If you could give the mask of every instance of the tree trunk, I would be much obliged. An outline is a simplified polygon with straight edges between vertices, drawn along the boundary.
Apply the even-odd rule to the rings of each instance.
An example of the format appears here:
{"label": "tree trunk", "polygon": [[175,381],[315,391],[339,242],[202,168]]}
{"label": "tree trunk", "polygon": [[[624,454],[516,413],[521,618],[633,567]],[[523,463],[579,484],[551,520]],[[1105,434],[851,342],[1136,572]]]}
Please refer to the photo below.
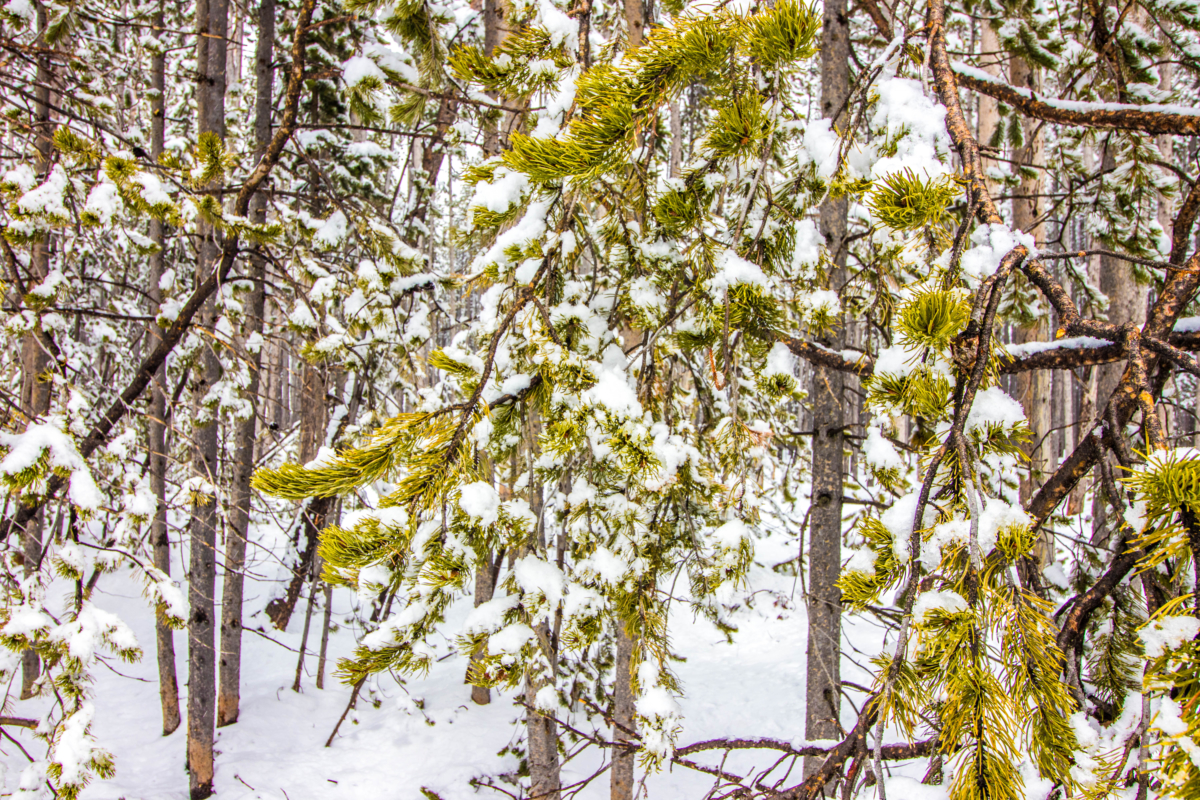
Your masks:
{"label": "tree trunk", "polygon": [[[490,58],[497,48],[508,38],[510,31],[506,17],[509,11],[504,0],[483,0],[484,40],[484,51]],[[483,153],[485,158],[490,158],[500,153],[503,148],[497,118],[499,111],[488,115],[483,124]],[[499,97],[494,94],[489,95],[494,101]]]}
{"label": "tree trunk", "polygon": [[[189,616],[188,741],[187,756],[191,800],[204,800],[213,792],[216,682],[215,639],[215,569],[218,515],[215,492],[218,481],[218,419],[214,408],[212,418],[194,429],[193,475],[210,483],[214,493],[195,497],[190,523]],[[212,132],[224,140],[224,100],[226,72],[228,0],[198,0],[196,11],[197,24],[198,104],[200,133]],[[201,353],[202,367],[194,391],[195,410],[199,413],[208,392],[221,377],[220,361],[210,344]],[[196,281],[203,281],[220,255],[215,230],[204,224],[199,229],[200,249]],[[215,298],[208,298],[202,311],[201,325],[215,326],[217,314]]]}
{"label": "tree trunk", "polygon": [[[531,669],[526,675],[526,721],[528,737],[528,762],[531,783],[530,800],[559,800],[561,783],[557,724],[554,719],[537,711],[536,697],[540,689],[554,683],[557,666],[557,656],[548,621],[544,619],[534,626],[537,640],[541,644],[549,672],[540,674]],[[529,494],[530,507],[537,521],[529,547],[544,553],[546,549],[544,519],[544,500],[541,483],[531,483]],[[530,469],[537,456],[537,443],[540,424],[535,412],[531,412],[526,433]]]}
{"label": "tree trunk", "polygon": [[[494,593],[496,572],[489,556],[488,563],[478,570],[475,577],[474,605],[477,607],[491,600]],[[486,705],[490,703],[490,690],[486,687],[473,685],[471,689],[471,700],[478,705]],[[485,649],[482,645],[471,653],[468,669],[468,676],[472,673],[485,654]],[[503,554],[496,554],[497,561],[501,558]]]}
{"label": "tree trunk", "polygon": [[613,742],[610,793],[611,800],[632,800],[634,788],[634,771],[636,752],[634,748],[620,747],[621,743],[634,741],[632,732],[636,730],[635,705],[635,695],[633,689],[632,672],[635,641],[628,631],[625,622],[618,618],[615,623],[615,634],[616,654],[614,670]]}
{"label": "tree trunk", "polygon": [[[171,564],[166,498],[167,444],[167,400],[165,367],[160,367],[152,383],[148,419],[149,479],[156,503],[150,534],[154,566],[170,576]],[[173,630],[166,622],[165,614],[156,614],[156,642],[163,735],[169,735],[179,728],[181,721]],[[165,54],[157,53],[152,56],[151,73],[152,82],[150,156],[156,164],[164,151],[165,115]],[[165,224],[152,218],[149,229],[150,239],[159,249],[150,258],[149,296],[151,303],[150,315],[155,316],[162,301],[160,282],[164,270]],[[164,8],[160,0],[152,22],[157,36],[164,30]],[[152,350],[161,337],[156,322],[148,324],[148,344]]]}
{"label": "tree trunk", "polygon": [[326,668],[329,636],[331,628],[333,589],[332,583],[324,583],[324,605],[322,630],[318,660],[316,683],[316,688],[320,690],[324,689],[324,679]]}
{"label": "tree trunk", "polygon": [[[1099,290],[1108,298],[1107,320],[1118,325],[1133,323],[1140,327],[1146,320],[1146,289],[1138,284],[1133,265],[1116,258],[1100,256]],[[1125,370],[1125,362],[1119,361],[1109,364],[1105,364],[1092,368],[1096,378],[1096,396],[1095,407],[1098,411],[1103,410],[1117,387]],[[1093,543],[1102,548],[1108,549],[1110,536],[1107,510],[1103,492],[1095,491],[1093,505]],[[1106,172],[1116,168],[1116,160],[1106,143],[1102,166]]]}
{"label": "tree trunk", "polygon": [[[841,594],[836,584],[841,566],[844,442],[843,375],[839,371],[817,367],[813,373],[813,451],[809,549],[808,636],[805,736],[810,740],[833,739],[840,735],[840,689]],[[824,5],[821,50],[821,107],[823,117],[833,118],[849,94],[849,31],[846,0],[830,0]],[[826,199],[820,210],[820,227],[832,260],[828,286],[839,293],[845,282],[847,219],[848,205],[844,197]],[[836,351],[843,349],[845,332],[841,327],[835,327],[822,343]],[[822,758],[805,758],[805,776],[819,770]]]}
{"label": "tree trunk", "polygon": [[[1033,436],[1022,449],[1028,460],[1028,472],[1021,475],[1019,492],[1021,500],[1026,503],[1036,492],[1046,474],[1049,461],[1052,376],[1047,369],[1017,373],[1014,383],[1016,399],[1024,408]],[[1014,227],[1031,235],[1038,241],[1043,240],[1041,195],[1043,191],[1044,145],[1043,125],[1037,120],[1026,118],[1022,120],[1024,145],[1012,154],[1021,175],[1017,194],[1013,201]],[[1040,80],[1037,70],[1023,58],[1014,55],[1010,63],[1010,80],[1013,85],[1040,93]],[[1015,330],[1014,340],[1017,344],[1049,340],[1049,319],[1041,319]],[[1052,539],[1043,530],[1035,543],[1034,560],[1038,574],[1054,560]]]}
{"label": "tree trunk", "polygon": [[624,0],[624,13],[627,27],[628,41],[627,51],[631,52],[639,48],[644,38],[646,24],[644,0]]}
{"label": "tree trunk", "polygon": [[[22,336],[22,407],[32,420],[41,418],[50,410],[52,385],[47,374],[51,361],[46,340],[40,326]],[[48,50],[40,50],[37,59],[36,83],[33,88],[35,117],[34,128],[39,182],[48,175],[51,165],[53,125],[50,110],[50,88],[53,78]],[[40,510],[23,526],[22,535],[23,572],[27,578],[37,571],[41,558],[45,510]],[[50,270],[50,237],[49,233],[31,244],[28,288],[32,288],[46,277]],[[22,654],[22,699],[32,696],[35,683],[40,675],[40,661],[36,651],[29,649]],[[39,40],[44,44],[43,36],[49,20],[45,5],[39,2],[36,6]]]}
{"label": "tree trunk", "polygon": [[[233,503],[225,556],[221,620],[221,650],[217,713],[217,727],[234,724],[239,717],[242,637],[242,615],[245,557],[249,528],[252,495],[250,481],[254,467],[254,455],[258,416],[265,410],[259,400],[261,358],[261,345],[246,353],[251,371],[246,393],[254,405],[251,415],[238,425],[231,491]],[[256,69],[255,159],[261,159],[270,141],[274,68],[272,64],[275,15],[275,0],[260,0]],[[253,285],[245,313],[245,340],[260,337],[263,330],[265,258],[260,248],[255,247],[250,254],[250,275]],[[266,222],[266,193],[261,191],[252,198],[249,211],[251,220],[259,225]]]}
{"label": "tree trunk", "polygon": [[[999,101],[981,93],[978,97],[978,141],[984,153],[997,153],[1004,148],[999,145],[997,150],[990,149],[994,140],[1000,139],[997,135],[1000,123]],[[997,31],[987,20],[980,20],[980,50],[984,60],[984,71],[998,79],[1002,78],[1002,58],[1001,47]],[[981,160],[985,170],[997,165],[997,161],[984,155]],[[989,191],[996,197],[998,187],[994,181],[987,181]]]}

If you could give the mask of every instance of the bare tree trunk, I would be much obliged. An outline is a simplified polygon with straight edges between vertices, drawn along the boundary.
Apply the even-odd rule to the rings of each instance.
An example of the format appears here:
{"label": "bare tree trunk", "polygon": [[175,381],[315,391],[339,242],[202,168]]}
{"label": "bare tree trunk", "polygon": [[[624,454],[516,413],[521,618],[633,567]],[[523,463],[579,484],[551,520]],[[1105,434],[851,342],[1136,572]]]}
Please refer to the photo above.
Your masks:
{"label": "bare tree trunk", "polygon": [[[526,720],[528,736],[528,762],[531,782],[530,800],[560,800],[560,775],[557,723],[553,718],[539,713],[536,709],[536,695],[545,682],[529,674],[526,684]],[[548,637],[549,625],[543,621],[536,630],[539,638]]]}
{"label": "bare tree trunk", "polygon": [[[236,435],[236,453],[232,479],[232,518],[226,543],[221,618],[221,650],[217,712],[217,727],[234,724],[239,717],[242,637],[242,616],[245,558],[249,527],[252,496],[250,482],[254,467],[254,456],[258,417],[265,410],[259,400],[261,362],[261,345],[248,350],[250,378],[246,391],[254,406],[251,416],[240,423]],[[270,140],[274,68],[272,64],[275,17],[275,0],[260,0],[256,62],[255,159],[263,157]],[[250,254],[250,275],[253,285],[246,307],[245,341],[259,337],[263,328],[265,257],[257,246]],[[252,221],[260,225],[266,221],[266,194],[260,190],[251,201],[249,212]]]}
{"label": "bare tree trunk", "polygon": [[296,670],[292,689],[295,693],[300,691],[308,640],[311,627],[312,615],[319,582],[319,575],[321,567],[321,560],[318,555],[311,563],[311,576],[309,592]]}
{"label": "bare tree trunk", "polygon": [[[483,0],[484,40],[484,53],[490,57],[499,46],[508,38],[510,31],[506,17],[509,12],[505,0]],[[497,122],[494,116],[489,116],[484,123],[483,152],[486,159],[499,154],[503,147]]]}
{"label": "bare tree trunk", "polygon": [[628,38],[628,51],[632,52],[638,48],[644,39],[646,25],[644,0],[624,0],[624,13],[626,22]]}
{"label": "bare tree trunk", "polygon": [[323,622],[318,661],[316,684],[318,690],[324,689],[324,679],[326,668],[329,636],[331,627],[333,588],[331,583],[324,583],[324,599]]}
{"label": "bare tree trunk", "polygon": [[[150,535],[154,565],[166,575],[170,575],[171,565],[166,500],[167,441],[167,414],[166,369],[160,366],[152,383],[148,421],[149,477],[156,504]],[[181,721],[173,630],[166,622],[165,614],[156,614],[156,642],[163,735],[169,735],[179,728]],[[152,57],[151,72],[152,85],[150,155],[156,164],[164,151],[165,117],[165,54],[157,51]],[[164,269],[165,224],[152,218],[149,229],[150,239],[159,248],[150,258],[149,296],[151,303],[151,316],[155,315],[162,300],[160,282]],[[164,3],[160,0],[152,22],[157,36],[164,30]],[[152,322],[148,326],[150,348],[160,339],[158,326]]]}
{"label": "bare tree trunk", "polygon": [[680,100],[676,99],[669,106],[670,115],[669,120],[670,144],[669,157],[669,176],[674,178],[679,176],[682,168],[682,117]]}
{"label": "bare tree trunk", "polygon": [[[839,371],[815,367],[813,373],[813,451],[809,549],[810,579],[808,595],[808,639],[806,703],[806,737],[811,740],[837,738],[840,733],[840,695],[841,593],[836,583],[841,567],[844,446],[843,374]],[[849,94],[849,30],[846,0],[827,0],[824,7],[821,50],[821,108],[823,117],[833,118]],[[820,227],[832,261],[828,283],[829,288],[840,293],[845,281],[847,222],[848,206],[845,197],[826,199],[820,210]],[[826,336],[825,345],[839,352],[844,344],[845,331],[838,326]],[[806,777],[818,770],[823,759],[806,757],[804,767]]]}
{"label": "bare tree trunk", "polygon": [[[216,682],[215,637],[215,564],[218,516],[215,489],[219,481],[218,444],[218,419],[214,408],[213,417],[194,429],[193,474],[211,485],[210,494],[195,497],[190,523],[189,616],[188,740],[187,757],[191,800],[203,800],[213,793]],[[225,139],[224,101],[226,75],[228,0],[198,0],[196,7],[199,129],[201,133],[211,132]],[[198,413],[208,392],[221,376],[220,362],[211,346],[205,346],[201,354],[202,368],[193,394]],[[201,226],[197,281],[205,279],[219,255],[216,233],[210,226]],[[210,297],[202,310],[201,324],[212,326],[216,323],[215,298]]]}
{"label": "bare tree trunk", "polygon": [[[1139,284],[1132,265],[1117,258],[1100,256],[1099,290],[1108,298],[1108,321],[1118,325],[1133,323],[1140,327],[1146,320],[1146,290]],[[1096,378],[1096,410],[1103,409],[1118,385],[1125,370],[1124,361],[1093,367]],[[1093,543],[1103,548],[1108,548],[1110,537],[1107,508],[1102,491],[1095,491],[1093,505]],[[1102,165],[1106,171],[1116,168],[1115,158],[1106,142]]]}
{"label": "bare tree trunk", "polygon": [[[51,387],[47,373],[51,363],[47,339],[40,326],[22,336],[22,407],[32,420],[42,417],[51,409]],[[37,59],[36,83],[33,88],[35,116],[34,127],[38,177],[40,181],[48,175],[51,163],[53,125],[50,110],[50,86],[54,78],[48,50],[40,50]],[[37,571],[41,559],[45,509],[40,509],[22,528],[23,573],[27,577]],[[42,281],[50,271],[50,237],[49,233],[32,243],[29,270],[29,288]],[[32,696],[35,683],[40,675],[40,661],[36,651],[29,649],[22,654],[22,674],[21,695],[23,699]],[[44,32],[50,20],[45,5],[37,2],[36,9],[39,40],[44,45]]]}
{"label": "bare tree trunk", "polygon": [[[1051,444],[1048,435],[1050,430],[1052,377],[1048,370],[1018,372],[1014,382],[1016,398],[1022,405],[1034,436],[1022,449],[1029,461],[1028,472],[1022,474],[1020,484],[1020,499],[1025,502],[1033,496],[1047,472]],[[1017,194],[1013,201],[1014,226],[1041,241],[1043,236],[1041,195],[1043,191],[1044,139],[1041,122],[1031,119],[1023,119],[1024,145],[1012,155],[1021,174]],[[1022,57],[1014,56],[1010,63],[1010,79],[1013,85],[1040,93],[1040,80],[1037,70]],[[1014,339],[1019,344],[1049,339],[1049,319],[1043,319],[1016,329]],[[1053,561],[1053,547],[1051,538],[1043,530],[1035,544],[1034,559],[1038,573]]]}
{"label": "bare tree trunk", "polygon": [[[997,149],[993,150],[993,142],[999,138],[997,134],[1000,122],[999,101],[981,93],[978,97],[978,142],[985,153],[999,153],[1003,146],[995,145]],[[998,79],[1002,77],[1002,58],[1001,47],[997,31],[987,19],[980,20],[980,47],[985,71]],[[997,161],[984,155],[981,161],[985,169],[996,166]],[[988,181],[988,187],[995,197],[997,187],[994,181]]]}
{"label": "bare tree trunk", "polygon": [[[491,600],[494,594],[496,570],[488,558],[489,563],[478,570],[475,577],[474,605],[477,607]],[[473,685],[471,689],[471,700],[478,705],[486,705],[490,703],[490,690],[484,686]],[[471,653],[468,669],[468,675],[472,674],[485,654],[485,647],[482,645]],[[502,557],[502,553],[496,555],[497,560]]]}
{"label": "bare tree trunk", "polygon": [[610,800],[632,800],[634,788],[634,771],[636,751],[633,747],[620,747],[622,743],[631,742],[634,738],[633,733],[636,729],[635,706],[635,697],[633,689],[632,672],[635,641],[629,634],[624,621],[618,618],[615,624],[616,655],[614,669],[613,746],[610,789]]}
{"label": "bare tree trunk", "polygon": [[[552,718],[537,711],[537,694],[544,686],[553,685],[557,668],[557,656],[548,621],[544,620],[535,625],[535,632],[548,665],[549,672],[541,675],[530,669],[526,677],[526,722],[528,738],[528,762],[531,783],[530,800],[559,800],[561,783],[557,722]],[[537,522],[530,547],[545,553],[544,499],[541,483],[532,483],[529,490],[530,505]],[[526,433],[530,467],[537,456],[536,445],[540,424],[535,412],[531,412]]]}

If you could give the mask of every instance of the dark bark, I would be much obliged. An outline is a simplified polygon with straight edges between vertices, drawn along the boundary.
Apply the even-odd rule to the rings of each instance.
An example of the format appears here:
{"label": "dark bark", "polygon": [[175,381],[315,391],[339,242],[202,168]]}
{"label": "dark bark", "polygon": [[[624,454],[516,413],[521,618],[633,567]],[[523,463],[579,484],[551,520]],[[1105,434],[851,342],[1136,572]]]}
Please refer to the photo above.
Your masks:
{"label": "dark bark", "polygon": [[[842,522],[844,470],[844,417],[843,372],[818,365],[813,370],[812,403],[813,415],[811,504],[808,553],[809,566],[805,736],[809,739],[834,739],[840,734],[841,593],[836,584],[841,568]],[[824,117],[835,118],[849,94],[849,29],[846,0],[832,0],[824,5],[821,50],[821,109]],[[845,280],[847,221],[848,203],[844,197],[826,199],[820,210],[820,226],[831,261],[828,287],[840,293]],[[825,347],[836,353],[842,350],[846,339],[840,323],[826,335]],[[814,775],[822,765],[816,757],[805,758],[804,775]]]}
{"label": "dark bark", "polygon": [[316,557],[320,532],[325,526],[325,520],[334,500],[328,496],[308,500],[299,522],[303,527],[305,539],[305,546],[293,571],[293,575],[283,596],[270,601],[266,608],[266,614],[276,628],[280,630],[286,630],[303,589],[304,582],[310,574],[313,561]]}
{"label": "dark bark", "polygon": [[[231,491],[233,504],[225,554],[221,620],[221,650],[217,712],[217,727],[235,723],[239,717],[242,638],[242,614],[245,558],[251,510],[250,480],[253,472],[257,419],[263,410],[258,401],[261,365],[261,348],[255,348],[254,352],[247,353],[251,376],[245,392],[255,405],[250,416],[238,425]],[[261,160],[270,143],[273,82],[274,71],[272,62],[275,18],[275,0],[261,0],[258,15],[258,41],[255,60],[256,72],[255,155]],[[246,304],[245,339],[261,334],[265,307],[264,283],[266,260],[260,248],[255,247],[250,254],[250,276],[253,286]],[[250,219],[259,225],[266,221],[266,192],[260,191],[255,194],[250,203]]]}
{"label": "dark bark", "polygon": [[[165,367],[159,366],[152,384],[148,417],[149,479],[156,503],[150,531],[153,562],[156,568],[169,576],[171,569],[170,544],[166,500],[167,445],[167,397]],[[167,622],[164,614],[156,613],[156,648],[163,735],[169,735],[179,728],[181,720],[174,639],[174,632]],[[150,157],[156,164],[164,149],[165,117],[165,54],[157,53],[151,57],[151,120]],[[151,315],[155,315],[162,300],[159,284],[164,270],[165,224],[155,218],[150,224],[150,238],[160,249],[150,257],[150,278],[148,292],[151,303]],[[164,3],[160,0],[152,22],[157,34],[164,30]],[[161,340],[161,331],[157,324],[148,324],[148,342],[153,349]]]}
{"label": "dark bark", "polygon": [[[205,398],[221,376],[221,365],[212,344],[205,345],[200,355],[201,365],[192,394],[196,415],[212,414],[193,430],[192,476],[210,484],[203,493],[195,492],[189,528],[189,603],[188,636],[189,646],[187,763],[190,780],[190,798],[200,800],[212,795],[215,764],[213,750],[216,703],[216,611],[215,606],[217,529],[220,522],[214,488],[220,483],[219,444],[219,423],[216,409],[204,410]],[[199,0],[197,7],[197,42],[199,131],[225,138],[225,92],[228,16],[228,0]],[[219,260],[218,231],[204,223],[199,228],[199,254],[196,279],[199,284]],[[215,327],[217,312],[214,298],[209,296],[201,313],[202,324]]]}
{"label": "dark bark", "polygon": [[1016,88],[1000,82],[980,78],[974,73],[955,70],[955,78],[960,86],[992,97],[1019,111],[1022,115],[1045,121],[1064,125],[1102,129],[1138,131],[1154,134],[1170,134],[1186,136],[1200,136],[1200,116],[1148,110],[1141,106],[1132,105],[1121,108],[1103,108],[1073,109],[1063,107],[1062,102],[1053,99],[1049,102],[1038,99],[1035,94],[1020,91]]}

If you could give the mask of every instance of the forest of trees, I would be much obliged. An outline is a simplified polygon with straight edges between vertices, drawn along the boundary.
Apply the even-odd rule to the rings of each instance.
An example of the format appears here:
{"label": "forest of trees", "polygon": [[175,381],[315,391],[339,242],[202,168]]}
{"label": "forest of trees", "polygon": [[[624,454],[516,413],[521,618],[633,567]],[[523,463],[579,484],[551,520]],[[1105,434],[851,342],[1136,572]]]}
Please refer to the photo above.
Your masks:
{"label": "forest of trees", "polygon": [[[1200,452],[1196,446],[1200,337],[1200,4],[1194,0],[738,0],[256,0],[9,1],[0,8],[0,249],[4,347],[0,354],[0,679],[0,794],[23,798],[507,797],[525,799],[692,797],[660,776],[693,775],[701,798],[1014,800],[1200,798]],[[355,767],[313,782],[257,787],[232,768],[238,725],[278,732],[251,761],[302,748],[277,709],[317,691],[341,711],[312,723],[331,752],[368,715],[423,714],[380,702],[449,673],[464,732],[501,704],[505,748],[425,755],[479,766],[465,782],[332,795]],[[166,738],[171,788],[107,789],[137,757],[123,731],[140,726]],[[710,711],[702,739],[688,725],[700,678],[679,678],[699,658],[730,663],[702,688]],[[734,645],[768,622],[777,647],[739,662]],[[770,698],[776,716],[739,713],[733,684]],[[254,652],[288,661],[287,685]],[[394,757],[382,736],[371,747],[381,767]]]}

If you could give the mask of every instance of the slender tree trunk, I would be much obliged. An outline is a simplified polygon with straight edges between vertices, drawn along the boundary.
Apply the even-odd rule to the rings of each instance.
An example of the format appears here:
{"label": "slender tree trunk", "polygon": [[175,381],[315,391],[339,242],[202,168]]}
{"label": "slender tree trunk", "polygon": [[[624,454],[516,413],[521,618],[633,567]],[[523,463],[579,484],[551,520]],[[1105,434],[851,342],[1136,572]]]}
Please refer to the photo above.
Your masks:
{"label": "slender tree trunk", "polygon": [[[195,498],[190,524],[189,616],[188,741],[187,757],[191,800],[203,800],[213,793],[214,763],[213,747],[216,709],[215,573],[218,515],[215,488],[219,480],[218,445],[218,419],[214,408],[211,418],[194,430],[193,474],[211,485],[212,494]],[[226,75],[228,0],[198,0],[196,11],[197,23],[198,104],[200,133],[210,132],[225,139],[224,100]],[[202,365],[193,396],[197,412],[201,412],[207,394],[221,377],[220,361],[211,346],[205,346],[201,355]],[[201,226],[197,281],[204,280],[219,256],[216,232],[209,226]],[[201,324],[215,326],[217,314],[215,298],[210,297],[202,310]]]}
{"label": "slender tree trunk", "polygon": [[[494,593],[496,573],[489,557],[489,562],[477,571],[475,579],[474,605],[477,607],[491,600]],[[486,705],[490,703],[491,698],[489,689],[484,686],[473,685],[471,689],[471,700],[478,705]],[[482,645],[471,653],[468,669],[468,676],[472,673],[485,654],[485,646]]]}
{"label": "slender tree trunk", "polygon": [[[998,142],[995,150],[990,149],[998,138],[997,134],[1000,122],[999,101],[980,93],[978,97],[978,140],[985,153],[999,153],[1003,148]],[[984,61],[984,71],[998,79],[1002,78],[1002,60],[1001,47],[997,31],[988,20],[980,20],[980,48]],[[985,169],[996,166],[998,162],[993,158],[985,156],[981,159]],[[995,197],[997,188],[994,181],[987,181],[989,190]]]}
{"label": "slender tree trunk", "polygon": [[[1016,399],[1022,404],[1033,436],[1023,449],[1028,461],[1028,472],[1021,475],[1020,496],[1023,503],[1032,497],[1047,473],[1051,444],[1049,436],[1051,412],[1052,375],[1047,369],[1017,373],[1014,383]],[[1012,155],[1021,173],[1017,194],[1013,201],[1013,220],[1016,228],[1030,234],[1039,242],[1043,240],[1042,212],[1043,172],[1045,163],[1043,126],[1038,120],[1022,119],[1025,144]],[[1014,56],[1010,64],[1010,80],[1013,85],[1038,93],[1041,89],[1038,71],[1022,57]],[[1016,328],[1014,339],[1018,344],[1049,340],[1049,318]],[[1034,561],[1039,573],[1054,560],[1052,540],[1043,530],[1035,544]]]}
{"label": "slender tree trunk", "polygon": [[[501,44],[508,38],[510,31],[507,20],[510,9],[504,0],[483,0],[484,40],[484,53],[490,57]],[[501,153],[503,146],[500,135],[500,127],[496,118],[497,111],[484,121],[483,152],[486,159]],[[492,100],[498,99],[496,95],[491,94]]]}
{"label": "slender tree trunk", "polygon": [[[809,550],[808,637],[806,707],[806,737],[811,740],[839,737],[840,693],[841,594],[836,584],[841,568],[842,519],[844,468],[844,424],[843,373],[818,367],[813,369],[813,452]],[[849,31],[846,0],[827,0],[824,7],[821,49],[821,115],[831,119],[842,106],[849,93]],[[845,281],[848,201],[842,197],[827,199],[820,209],[820,227],[832,260],[828,282],[831,289],[840,293]],[[839,352],[844,344],[844,330],[839,326],[829,333],[824,344]],[[810,775],[820,767],[821,758],[805,758],[805,775]]]}
{"label": "slender tree trunk", "polygon": [[[526,677],[526,720],[528,739],[528,761],[531,785],[530,800],[559,800],[561,783],[557,722],[552,718],[537,711],[537,694],[543,687],[554,684],[557,667],[557,657],[549,623],[544,619],[535,626],[537,641],[541,644],[549,672],[540,674],[530,669]],[[545,553],[544,501],[542,487],[539,483],[530,486],[529,497],[531,509],[537,520],[536,529],[530,547]],[[528,422],[527,439],[530,467],[537,455],[536,445],[540,422],[532,413]]]}
{"label": "slender tree trunk", "polygon": [[[252,495],[249,483],[253,472],[258,417],[266,410],[259,401],[262,354],[260,343],[247,351],[251,377],[245,391],[254,405],[251,415],[239,424],[236,435],[236,453],[232,479],[232,518],[226,545],[222,601],[221,648],[217,716],[217,727],[234,724],[239,717],[242,638],[242,616],[245,558],[248,538]],[[271,118],[274,70],[272,65],[275,16],[275,0],[261,0],[258,13],[258,37],[256,60],[255,157],[259,160],[265,152],[272,133]],[[255,247],[250,254],[250,275],[253,285],[246,307],[245,341],[259,338],[263,329],[265,258],[260,248]],[[261,224],[266,222],[266,193],[260,190],[251,201],[249,213],[252,221]]]}
{"label": "slender tree trunk", "polygon": [[621,743],[634,741],[632,733],[636,730],[635,697],[633,688],[632,673],[635,640],[629,633],[623,620],[617,618],[615,625],[615,639],[616,649],[614,671],[613,739],[615,744],[612,754],[610,793],[611,800],[632,800],[634,788],[634,769],[636,757],[636,749],[620,747]]}
{"label": "slender tree trunk", "polygon": [[[1099,290],[1108,298],[1107,320],[1118,325],[1133,323],[1140,327],[1146,320],[1146,289],[1138,284],[1133,265],[1116,258],[1100,256]],[[1125,369],[1124,361],[1094,366],[1093,371],[1096,376],[1096,412],[1102,411],[1117,388]],[[1107,549],[1109,545],[1110,535],[1107,505],[1102,491],[1095,491],[1093,505],[1093,529],[1092,540],[1098,546]],[[1116,160],[1106,141],[1102,165],[1106,172],[1116,168]]]}
{"label": "slender tree trunk", "polygon": [[[150,532],[153,560],[156,567],[169,577],[171,569],[170,543],[167,519],[166,491],[167,451],[167,409],[166,370],[160,366],[152,383],[148,425],[149,477],[156,504]],[[171,735],[181,723],[174,635],[163,614],[156,614],[156,642],[163,735]],[[156,164],[164,151],[165,121],[165,54],[159,52],[152,57],[151,70],[152,85],[150,155]],[[150,258],[149,296],[151,303],[150,316],[155,315],[162,300],[160,282],[164,270],[165,224],[159,220],[152,219],[149,230],[151,241],[159,248]],[[164,3],[160,0],[152,22],[156,36],[164,31]],[[158,325],[152,322],[148,326],[148,341],[152,349],[160,338]]]}
{"label": "slender tree trunk", "polygon": [[[45,335],[39,327],[22,336],[22,407],[32,419],[39,419],[50,410],[52,385],[47,374],[51,360]],[[53,125],[50,110],[50,87],[54,77],[48,52],[41,52],[37,57],[36,83],[33,88],[35,117],[34,128],[39,182],[48,175],[51,163]],[[37,571],[41,558],[45,510],[40,509],[22,528],[23,573],[27,578]],[[41,282],[50,271],[50,237],[49,233],[32,243],[29,269],[29,289]],[[33,693],[35,683],[40,675],[40,661],[36,651],[29,649],[22,654],[21,698],[29,698]],[[39,39],[44,44],[43,36],[49,20],[45,5],[37,2],[36,10]]]}
{"label": "slender tree trunk", "polygon": [[333,589],[332,584],[326,582],[323,589],[324,599],[323,620],[316,680],[316,686],[318,690],[324,689],[324,679],[326,668],[329,637],[331,628]]}
{"label": "slender tree trunk", "polygon": [[624,12],[627,30],[628,42],[628,51],[632,52],[639,47],[644,39],[646,25],[645,12],[645,0],[624,0]]}
{"label": "slender tree trunk", "polygon": [[319,583],[319,575],[321,568],[321,560],[318,555],[311,563],[311,579],[309,585],[309,595],[307,603],[297,664],[292,690],[296,693],[300,691],[307,647],[311,626],[311,621]]}

